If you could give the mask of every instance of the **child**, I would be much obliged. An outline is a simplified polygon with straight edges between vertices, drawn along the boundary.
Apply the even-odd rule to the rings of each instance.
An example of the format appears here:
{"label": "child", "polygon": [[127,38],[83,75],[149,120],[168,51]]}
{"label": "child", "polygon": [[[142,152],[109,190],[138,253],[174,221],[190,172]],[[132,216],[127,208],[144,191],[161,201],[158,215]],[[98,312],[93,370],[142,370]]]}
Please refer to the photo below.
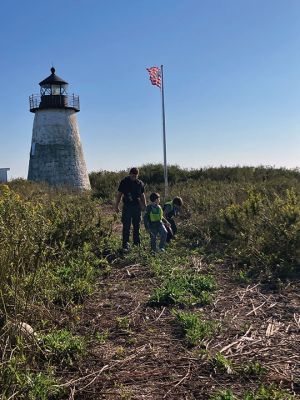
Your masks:
{"label": "child", "polygon": [[176,235],[177,231],[177,227],[175,222],[173,218],[174,217],[178,215],[181,207],[183,205],[183,201],[181,197],[173,197],[175,198],[171,201],[165,203],[163,208],[164,212],[164,216],[169,223],[171,228],[172,229],[167,229],[167,237],[166,242],[168,243]]}
{"label": "child", "polygon": [[167,230],[164,224],[169,227],[170,225],[163,215],[163,211],[160,205],[159,206],[160,200],[160,195],[157,193],[152,193],[150,196],[151,203],[146,207],[146,211],[144,217],[144,222],[146,230],[150,233],[150,239],[151,249],[154,253],[157,251],[156,240],[158,234],[160,236],[160,240],[159,247],[160,251],[166,251],[164,249],[167,237]]}

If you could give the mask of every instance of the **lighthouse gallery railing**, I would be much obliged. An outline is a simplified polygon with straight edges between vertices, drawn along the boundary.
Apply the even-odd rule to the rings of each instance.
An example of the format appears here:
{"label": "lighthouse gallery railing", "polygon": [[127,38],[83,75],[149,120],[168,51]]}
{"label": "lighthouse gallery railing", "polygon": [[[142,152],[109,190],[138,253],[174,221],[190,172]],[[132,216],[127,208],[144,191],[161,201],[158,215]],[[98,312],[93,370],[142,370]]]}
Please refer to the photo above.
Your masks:
{"label": "lighthouse gallery railing", "polygon": [[74,94],[70,95],[46,95],[42,96],[38,94],[34,94],[29,97],[30,111],[34,112],[39,109],[52,108],[68,108],[73,109],[76,111],[80,111],[79,96]]}

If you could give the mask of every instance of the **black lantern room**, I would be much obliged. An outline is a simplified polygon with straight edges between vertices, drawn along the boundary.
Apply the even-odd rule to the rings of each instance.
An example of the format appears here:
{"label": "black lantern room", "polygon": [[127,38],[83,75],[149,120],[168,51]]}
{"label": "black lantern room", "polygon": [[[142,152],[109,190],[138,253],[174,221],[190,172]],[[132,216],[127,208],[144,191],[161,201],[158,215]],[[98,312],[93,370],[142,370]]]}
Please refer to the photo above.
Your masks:
{"label": "black lantern room", "polygon": [[38,110],[45,109],[61,108],[66,109],[74,109],[77,113],[80,109],[79,104],[79,96],[74,94],[68,96],[68,83],[61,78],[55,74],[55,69],[53,66],[51,69],[51,75],[39,83],[40,87],[40,95],[35,94],[31,95],[29,99],[30,103],[30,111],[34,113]]}

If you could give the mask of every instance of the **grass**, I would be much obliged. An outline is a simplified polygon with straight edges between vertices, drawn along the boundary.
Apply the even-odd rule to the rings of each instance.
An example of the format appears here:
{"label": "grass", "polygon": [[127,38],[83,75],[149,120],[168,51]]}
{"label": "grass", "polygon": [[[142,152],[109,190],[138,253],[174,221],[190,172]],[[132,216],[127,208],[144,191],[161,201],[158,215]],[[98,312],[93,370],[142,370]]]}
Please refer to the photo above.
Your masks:
{"label": "grass", "polygon": [[214,368],[217,372],[222,373],[227,372],[225,373],[232,374],[234,371],[234,366],[233,362],[226,357],[222,354],[220,353],[216,353],[214,357],[212,359],[212,364]]}
{"label": "grass", "polygon": [[245,376],[256,377],[262,376],[266,374],[267,373],[267,369],[261,365],[262,364],[256,361],[252,361],[254,362],[249,362],[242,366],[242,372]]}
{"label": "grass", "polygon": [[237,399],[236,395],[235,397],[232,391],[228,389],[229,390],[223,390],[217,393],[212,396],[211,396],[209,400],[237,400]]}
{"label": "grass", "polygon": [[242,397],[234,395],[234,393],[229,389],[220,391],[211,396],[208,400],[292,400],[296,398],[291,395],[286,391],[275,387],[274,385],[268,386],[260,386],[258,390],[254,392],[250,391],[246,391],[242,396]]}
{"label": "grass", "polygon": [[[170,198],[179,195],[185,200],[179,221],[179,239],[169,246],[166,254],[155,257],[150,256],[148,236],[143,236],[142,247],[124,255],[119,252],[120,232],[114,230],[118,222],[108,209],[119,180],[126,172],[92,174],[93,195],[79,194],[21,180],[0,187],[0,397],[5,400],[10,398],[39,399],[62,399],[70,396],[58,386],[75,367],[83,365],[87,348],[93,343],[104,348],[117,343],[113,353],[116,360],[126,360],[129,352],[145,348],[140,343],[142,336],[149,332],[149,354],[159,354],[160,335],[153,341],[151,329],[160,334],[160,322],[165,317],[174,322],[170,308],[174,309],[175,320],[183,334],[183,339],[171,335],[172,339],[184,343],[185,358],[193,346],[208,346],[205,354],[212,354],[208,344],[213,341],[218,324],[210,320],[208,310],[213,308],[212,299],[218,300],[216,291],[218,279],[218,292],[224,290],[217,265],[231,266],[237,287],[254,284],[261,279],[284,289],[286,280],[292,286],[296,281],[299,262],[300,214],[300,171],[268,168],[210,168],[190,171],[170,166]],[[243,388],[243,400],[293,399],[292,395],[277,387],[266,385],[268,366],[265,360],[260,363],[253,359],[246,363],[232,363],[227,355],[218,353],[212,358],[200,359],[215,379],[220,374],[227,379],[246,381],[253,384],[247,393]],[[139,283],[149,295],[148,299],[142,298],[137,309],[127,317],[129,304],[118,303],[118,307],[124,307],[123,312],[108,321],[102,321],[102,305],[98,305],[100,317],[94,316],[97,325],[91,327],[85,309],[86,301],[101,295],[105,298],[107,280],[113,285],[122,282],[139,297],[139,286],[135,289],[135,274],[139,274],[138,268],[147,271]],[[6,328],[7,322],[18,323],[20,320],[29,323],[38,334],[39,342],[34,345],[18,339],[15,343]],[[161,166],[150,165],[141,167],[141,177],[147,184],[147,193],[161,190],[163,183],[163,170]],[[231,386],[229,390],[215,393],[215,400],[239,398]],[[76,331],[78,327],[93,331],[86,334],[90,342]],[[179,390],[188,384],[189,373],[181,385],[175,386]],[[110,281],[110,274],[116,274],[116,282]],[[126,269],[137,268],[133,273],[126,274]],[[128,388],[128,397],[137,395]],[[179,382],[184,375],[180,371],[180,378],[171,381]],[[160,311],[154,307],[167,307]],[[166,337],[169,331],[165,325]]]}
{"label": "grass", "polygon": [[187,305],[193,305],[197,304],[202,305],[211,303],[212,293],[216,287],[216,283],[212,276],[198,274],[193,271],[188,271],[174,270],[171,276],[168,276],[164,281],[161,287],[155,289],[149,300],[149,304],[153,306]]}
{"label": "grass", "polygon": [[217,323],[214,321],[205,321],[201,320],[199,316],[191,312],[175,311],[174,314],[178,323],[183,330],[184,336],[187,342],[190,346],[194,346],[198,344],[205,339],[209,339],[213,335],[217,328]]}
{"label": "grass", "polygon": [[65,329],[61,330],[55,330],[41,337],[40,338],[40,342],[45,352],[47,359],[50,359],[56,363],[67,366],[72,366],[75,360],[77,360],[84,355],[86,350],[86,346],[85,339],[81,337],[73,335],[72,333]]}
{"label": "grass", "polygon": [[292,400],[296,398],[290,394],[286,391],[278,388],[274,385],[271,385],[267,386],[263,385],[259,387],[259,388],[255,393],[251,392],[247,392],[244,396],[243,400]]}

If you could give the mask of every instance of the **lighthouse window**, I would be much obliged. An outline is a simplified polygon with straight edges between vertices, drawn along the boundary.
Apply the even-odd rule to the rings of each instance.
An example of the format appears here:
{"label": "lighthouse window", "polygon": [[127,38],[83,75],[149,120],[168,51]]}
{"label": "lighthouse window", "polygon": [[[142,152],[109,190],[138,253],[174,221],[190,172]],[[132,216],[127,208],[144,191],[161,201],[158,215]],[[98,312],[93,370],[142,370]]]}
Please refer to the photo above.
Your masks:
{"label": "lighthouse window", "polygon": [[50,86],[45,86],[41,87],[41,95],[51,95],[51,86],[49,85]]}
{"label": "lighthouse window", "polygon": [[60,93],[60,85],[52,85],[52,95],[59,95]]}
{"label": "lighthouse window", "polygon": [[33,142],[31,146],[31,155],[34,156],[35,152],[35,143]]}

